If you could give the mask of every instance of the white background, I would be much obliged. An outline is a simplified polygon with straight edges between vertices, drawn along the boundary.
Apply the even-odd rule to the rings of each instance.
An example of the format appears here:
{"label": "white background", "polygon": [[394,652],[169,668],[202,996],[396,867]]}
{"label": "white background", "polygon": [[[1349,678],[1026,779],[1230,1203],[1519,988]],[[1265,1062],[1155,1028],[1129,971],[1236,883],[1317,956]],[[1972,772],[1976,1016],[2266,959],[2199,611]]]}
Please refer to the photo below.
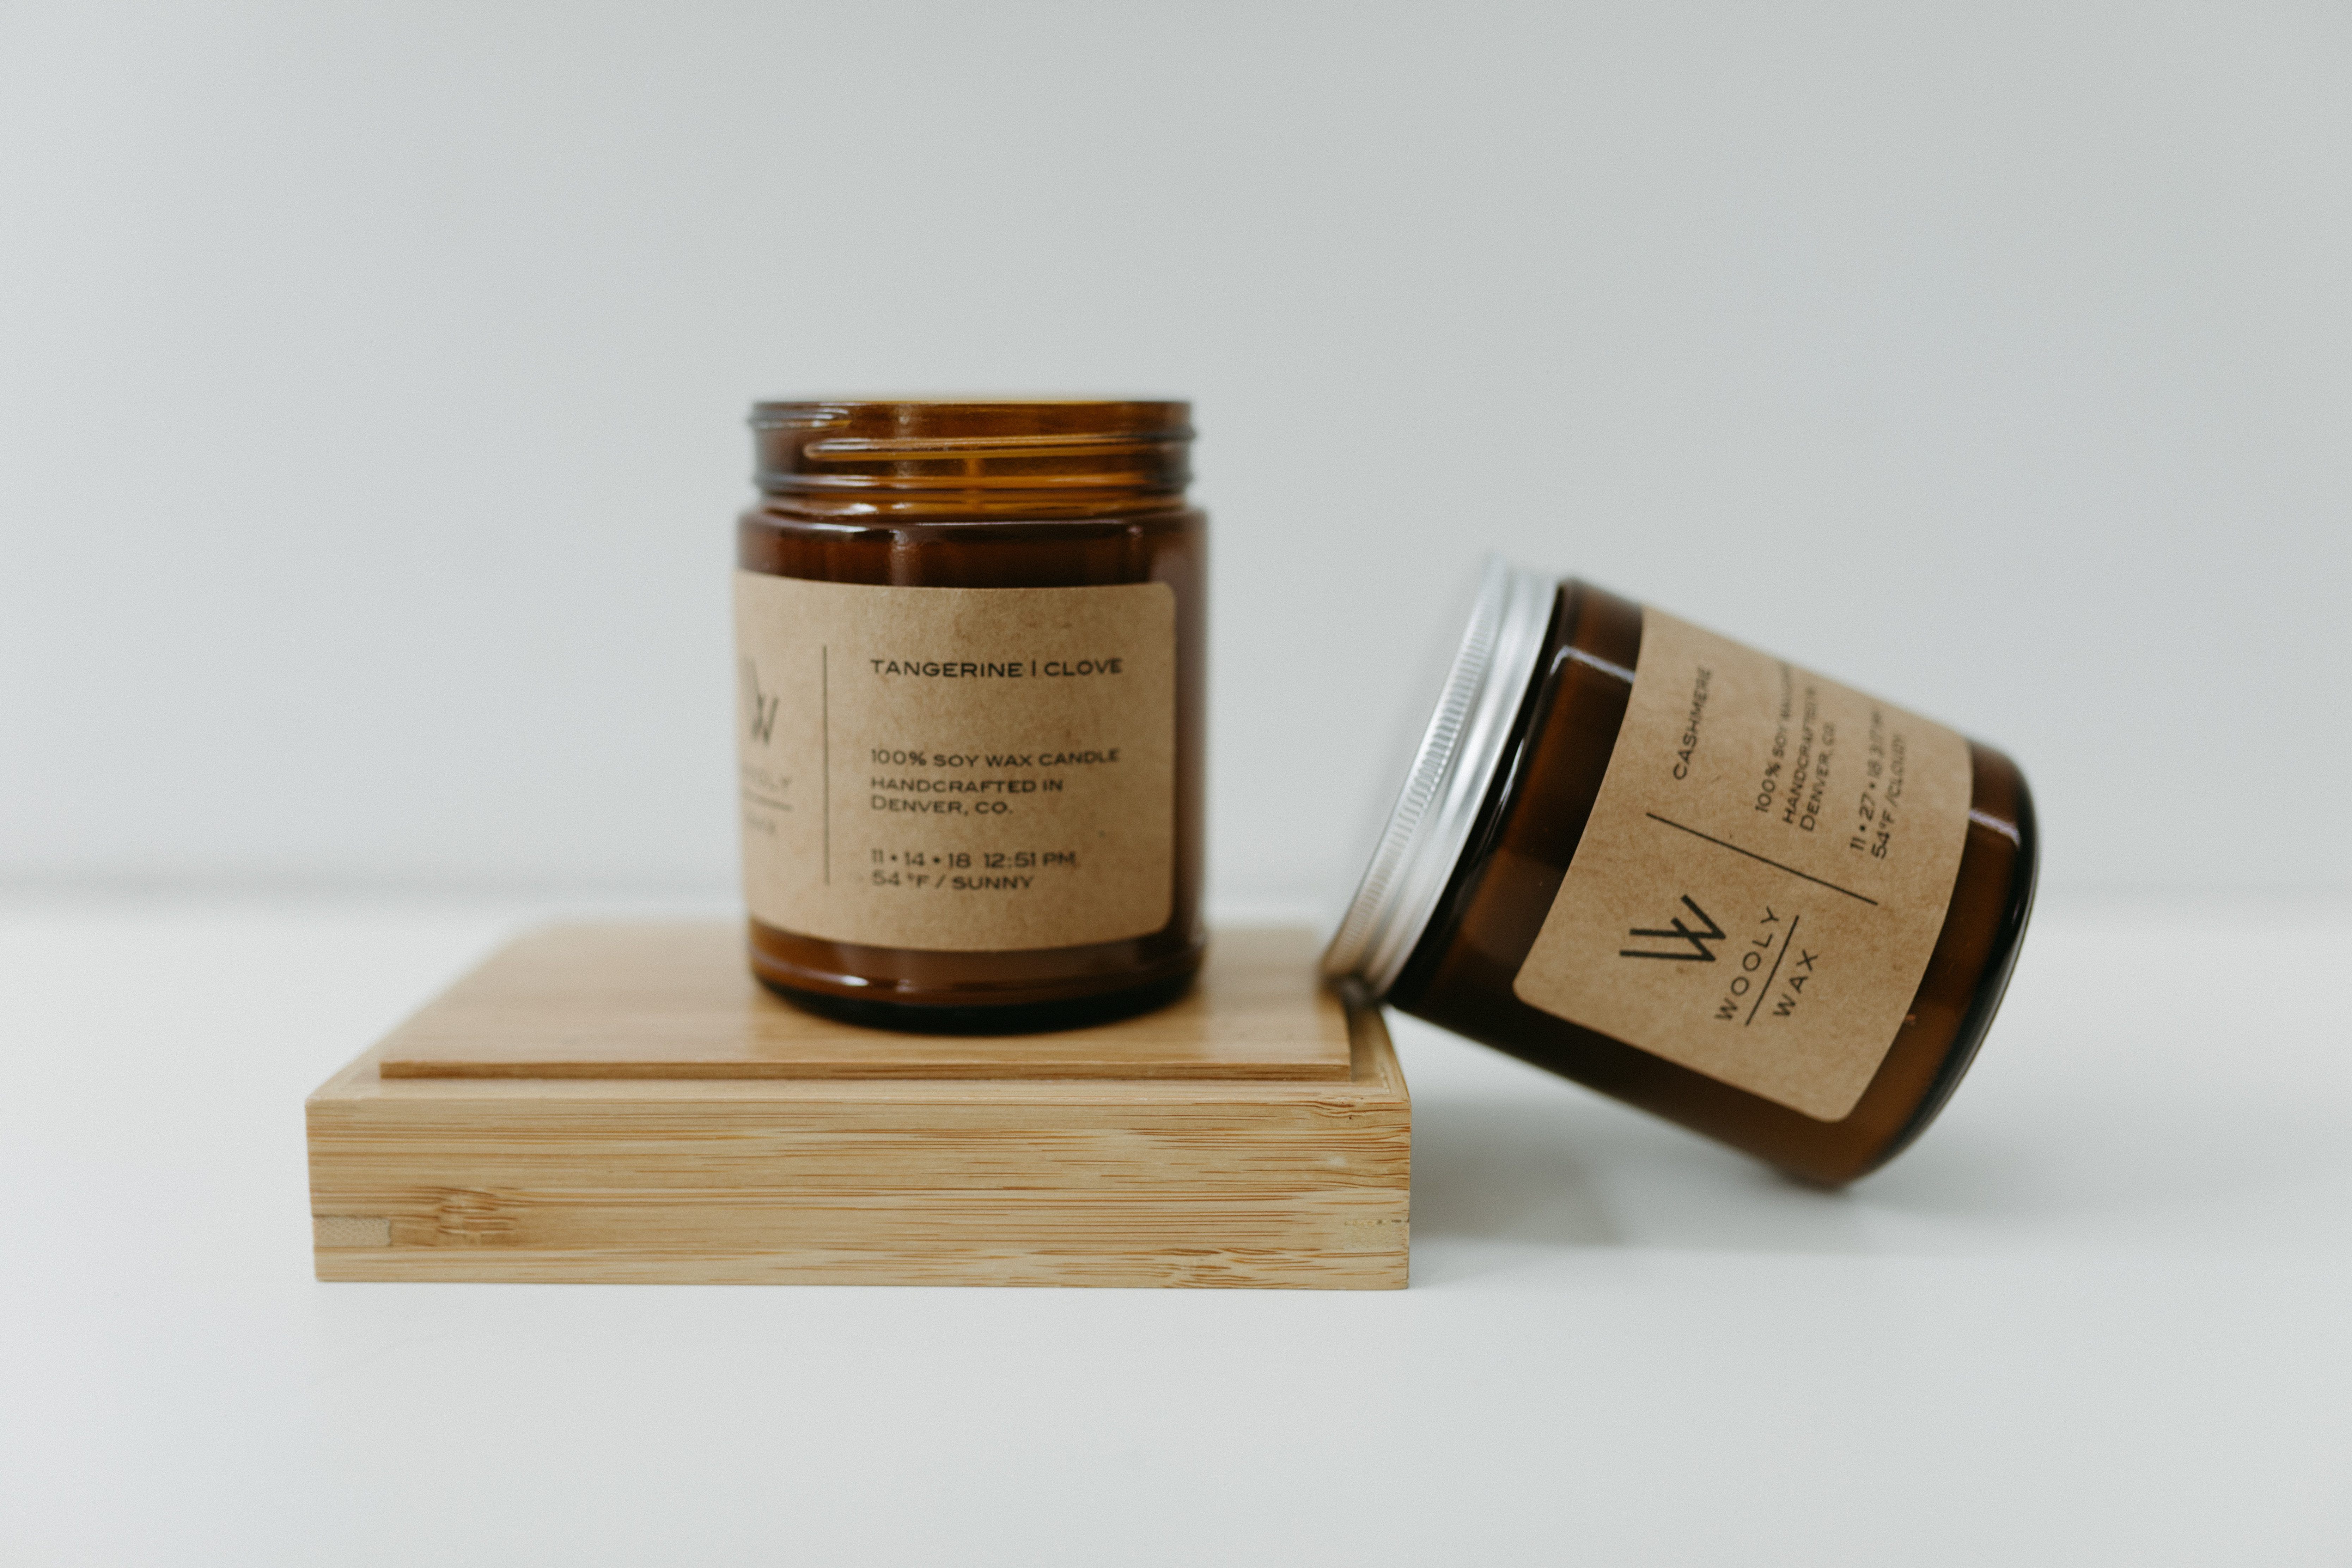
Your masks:
{"label": "white background", "polygon": [[[0,4],[0,1559],[8,1563],[1472,1562],[2336,1563],[2352,1552],[2352,1045],[2338,984],[2352,931],[2346,689],[2352,641],[2352,15],[2322,5],[435,5]],[[2012,750],[2035,781],[2047,843],[2042,912],[1986,1056],[1930,1138],[1877,1178],[1824,1194],[1407,1019],[1397,1029],[1415,1102],[1413,1289],[1394,1295],[317,1286],[310,1278],[299,1097],[521,921],[608,909],[727,910],[734,888],[726,582],[753,396],[872,389],[1157,392],[1195,398],[1216,554],[1213,902],[1227,910],[1327,909],[1357,871],[1363,806],[1482,553],[1579,573],[1886,694]]]}
{"label": "white background", "polygon": [[2341,681],[2351,664],[2352,19],[2340,6],[1368,5],[113,5],[0,6],[0,876],[54,882],[729,893],[734,880],[725,587],[754,396],[866,389],[1146,390],[1197,400],[1200,494],[1215,517],[1213,890],[1223,900],[1329,900],[1358,868],[1365,797],[1483,552],[1581,574],[1887,695],[2011,750],[2039,788],[2052,892],[2352,886]]}
{"label": "white background", "polygon": [[48,903],[0,916],[0,1037],[42,1042],[9,1065],[0,1111],[0,1563],[56,1565],[828,1564],[1678,1565],[2343,1568],[2352,1546],[2352,1058],[2340,1016],[2344,910],[2044,912],[2000,1025],[1954,1105],[1919,1146],[1868,1182],[1824,1194],[1409,1018],[1396,1024],[1414,1103],[1412,1287],[1392,1293],[315,1284],[298,1096],[480,951],[519,910]]}

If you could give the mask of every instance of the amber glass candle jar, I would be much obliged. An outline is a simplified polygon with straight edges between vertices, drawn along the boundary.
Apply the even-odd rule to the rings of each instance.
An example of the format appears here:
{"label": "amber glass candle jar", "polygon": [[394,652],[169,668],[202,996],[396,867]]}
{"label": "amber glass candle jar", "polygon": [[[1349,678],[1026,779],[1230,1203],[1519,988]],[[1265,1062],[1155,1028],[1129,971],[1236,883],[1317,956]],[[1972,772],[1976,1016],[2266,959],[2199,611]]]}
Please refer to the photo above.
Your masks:
{"label": "amber glass candle jar", "polygon": [[2030,912],[2039,850],[2024,776],[2008,757],[1913,714],[1602,590],[1492,564],[1442,696],[1371,863],[1325,961],[1328,973],[1401,1008],[1824,1184],[1850,1181],[1895,1155],[1933,1120],[1968,1068],[2000,1002]]}
{"label": "amber glass candle jar", "polygon": [[1152,1005],[1181,994],[1201,962],[1207,519],[1187,503],[1191,411],[1184,402],[814,400],[755,405],[758,500],[739,520],[736,585],[740,784],[751,968],[762,982],[804,1005],[856,1021],[900,1028],[1016,1030],[1062,1026]]}

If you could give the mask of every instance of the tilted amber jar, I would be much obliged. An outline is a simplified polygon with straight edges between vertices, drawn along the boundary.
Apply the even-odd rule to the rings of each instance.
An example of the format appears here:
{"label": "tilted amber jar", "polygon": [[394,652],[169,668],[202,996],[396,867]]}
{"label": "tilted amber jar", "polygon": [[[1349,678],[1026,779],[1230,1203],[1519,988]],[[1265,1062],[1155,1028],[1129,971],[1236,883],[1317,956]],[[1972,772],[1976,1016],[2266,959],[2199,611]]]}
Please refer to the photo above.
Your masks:
{"label": "tilted amber jar", "polygon": [[758,500],[738,521],[737,607],[751,968],[761,981],[798,1003],[851,1020],[906,1029],[1016,1030],[1061,1026],[1151,1005],[1181,993],[1201,963],[1207,518],[1188,503],[1190,405],[1174,400],[811,400],[755,405]]}
{"label": "tilted amber jar", "polygon": [[[1325,965],[1342,984],[1824,1184],[1874,1170],[1910,1143],[1938,1112],[1966,1072],[2000,1005],[2031,910],[2039,855],[2026,781],[2015,763],[1989,748],[1579,582],[1492,565],[1412,773]],[[1823,1047],[1815,1069],[1774,1058],[1820,1044],[1794,1031],[1838,995],[1877,988],[1877,1012],[1855,1006],[1843,1047]],[[1629,720],[1650,643],[1700,651],[1658,677],[1671,685],[1648,708],[1665,721],[1637,741]],[[1685,775],[1715,747],[1723,777],[1739,782],[1714,819],[1673,804]],[[1896,904],[1891,887],[1912,897],[1915,945],[1875,934]],[[1935,805],[1925,775],[1932,742],[1953,781]],[[1640,843],[1599,843],[1603,790],[1635,792],[1610,806],[1608,832]],[[1591,1016],[1628,1019],[1624,1033],[1648,1031],[1644,1046],[1591,1025]],[[1743,661],[1756,664],[1748,699],[1727,684]],[[1767,710],[1743,720],[1726,705],[1764,695]],[[1816,943],[1810,932],[1842,919],[1849,934]],[[1583,887],[1604,907],[1570,909]],[[1731,879],[1754,896],[1722,892],[1714,879]],[[1939,822],[1902,795],[1929,799]],[[1843,1068],[1843,1091],[1819,1081]]]}

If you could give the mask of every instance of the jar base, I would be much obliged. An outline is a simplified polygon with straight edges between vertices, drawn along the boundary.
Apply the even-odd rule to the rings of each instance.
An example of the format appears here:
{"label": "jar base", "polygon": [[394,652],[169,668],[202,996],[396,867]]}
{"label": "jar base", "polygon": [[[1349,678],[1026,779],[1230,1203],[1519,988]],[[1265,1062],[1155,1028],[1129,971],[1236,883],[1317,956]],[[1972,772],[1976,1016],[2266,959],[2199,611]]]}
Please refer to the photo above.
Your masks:
{"label": "jar base", "polygon": [[756,976],[765,988],[791,1005],[817,1016],[862,1026],[904,1033],[982,1036],[1048,1033],[1111,1022],[1159,1009],[1180,999],[1192,985],[1196,973],[1189,967],[1183,973],[1117,992],[1062,1000],[991,1005],[932,1005],[850,997],[793,987],[761,974]]}

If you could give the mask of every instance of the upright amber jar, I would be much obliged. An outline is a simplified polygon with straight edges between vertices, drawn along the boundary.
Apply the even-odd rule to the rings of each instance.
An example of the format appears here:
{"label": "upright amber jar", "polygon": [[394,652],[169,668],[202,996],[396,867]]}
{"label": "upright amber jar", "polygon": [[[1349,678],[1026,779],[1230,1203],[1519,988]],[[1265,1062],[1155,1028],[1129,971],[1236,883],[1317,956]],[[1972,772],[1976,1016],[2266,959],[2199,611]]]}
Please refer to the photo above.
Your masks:
{"label": "upright amber jar", "polygon": [[1329,973],[1397,1006],[1823,1184],[1843,1183],[1883,1164],[1925,1130],[1966,1072],[2001,999],[2030,914],[2039,848],[2025,778],[2008,757],[1905,710],[1596,588],[1493,564],[1406,784],[1325,963]]}
{"label": "upright amber jar", "polygon": [[758,501],[740,517],[736,581],[740,778],[751,969],[762,983],[813,1009],[900,1029],[1016,1030],[1061,1026],[1156,1005],[1182,992],[1201,962],[1207,520],[1187,503],[1191,411],[1184,402],[814,400],[755,405]]}

